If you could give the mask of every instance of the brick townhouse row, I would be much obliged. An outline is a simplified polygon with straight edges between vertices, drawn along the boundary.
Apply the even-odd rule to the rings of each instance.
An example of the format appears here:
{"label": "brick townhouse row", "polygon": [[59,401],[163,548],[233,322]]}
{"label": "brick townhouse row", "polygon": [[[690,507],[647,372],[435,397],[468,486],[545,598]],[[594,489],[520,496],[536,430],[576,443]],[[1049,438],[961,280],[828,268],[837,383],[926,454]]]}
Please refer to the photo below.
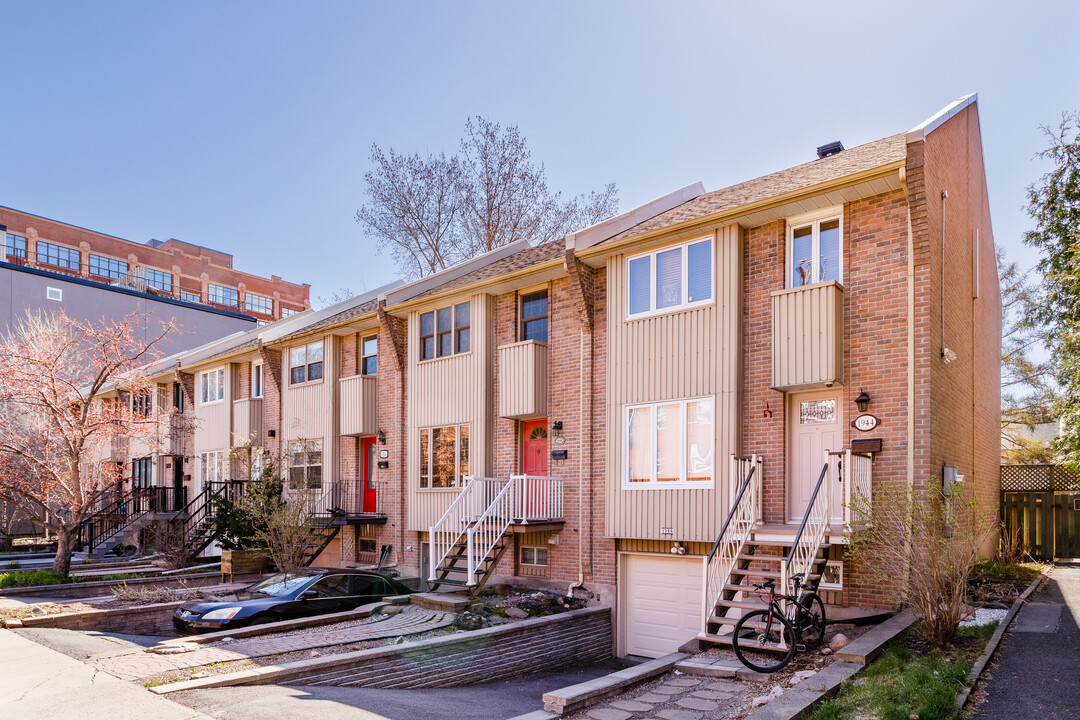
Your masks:
{"label": "brick townhouse row", "polygon": [[826,147],[810,162],[711,193],[695,184],[555,242],[533,247],[521,241],[410,284],[400,283],[182,355],[159,369],[159,399],[195,420],[191,434],[155,458],[151,482],[195,495],[213,481],[245,474],[234,460],[256,449],[277,461],[291,493],[315,494],[344,519],[317,564],[372,565],[385,545],[396,570],[446,585],[506,580],[570,592],[615,609],[618,652],[657,657],[694,637],[720,633],[726,600],[738,606],[738,583],[766,566],[722,560],[756,546],[785,579],[797,571],[819,574],[826,603],[855,606],[895,607],[898,584],[878,585],[844,555],[850,529],[873,518],[854,516],[853,494],[885,486],[961,481],[973,484],[985,504],[996,504],[1001,310],[976,100],[968,95],[912,130],[853,148]]}

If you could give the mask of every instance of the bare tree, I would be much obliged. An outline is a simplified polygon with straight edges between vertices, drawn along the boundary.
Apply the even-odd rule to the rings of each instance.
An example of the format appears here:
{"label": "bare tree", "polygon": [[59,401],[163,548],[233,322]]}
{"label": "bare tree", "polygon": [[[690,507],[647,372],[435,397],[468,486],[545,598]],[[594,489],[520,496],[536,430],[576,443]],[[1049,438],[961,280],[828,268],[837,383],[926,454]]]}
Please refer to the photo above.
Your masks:
{"label": "bare tree", "polygon": [[534,164],[524,136],[516,126],[505,127],[478,116],[467,121],[458,156],[432,155],[425,160],[416,155],[402,155],[373,146],[372,159],[376,168],[365,175],[369,202],[356,213],[356,219],[377,241],[380,249],[390,247],[402,274],[409,277],[425,276],[460,261],[524,239],[535,244],[553,241],[572,231],[587,227],[618,212],[617,188],[614,184],[564,200],[561,193],[549,191],[544,164]]}
{"label": "bare tree", "polygon": [[459,249],[455,238],[461,206],[460,185],[461,167],[458,159],[440,154],[422,158],[418,155],[398,155],[392,148],[386,152],[373,144],[371,158],[375,168],[365,174],[368,202],[356,212],[355,219],[370,234],[374,236],[379,250],[389,248],[403,275],[410,277],[424,276],[445,268],[459,259]]}

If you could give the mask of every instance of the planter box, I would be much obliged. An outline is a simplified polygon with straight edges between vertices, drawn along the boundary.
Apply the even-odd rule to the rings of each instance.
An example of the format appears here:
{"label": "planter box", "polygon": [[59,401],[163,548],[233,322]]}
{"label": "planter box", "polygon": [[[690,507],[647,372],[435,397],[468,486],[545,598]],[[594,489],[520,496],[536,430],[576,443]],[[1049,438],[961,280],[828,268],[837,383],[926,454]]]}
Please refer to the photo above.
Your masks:
{"label": "planter box", "polygon": [[221,557],[221,571],[222,581],[227,575],[231,583],[234,574],[245,574],[262,573],[268,567],[270,558],[266,550],[222,550]]}

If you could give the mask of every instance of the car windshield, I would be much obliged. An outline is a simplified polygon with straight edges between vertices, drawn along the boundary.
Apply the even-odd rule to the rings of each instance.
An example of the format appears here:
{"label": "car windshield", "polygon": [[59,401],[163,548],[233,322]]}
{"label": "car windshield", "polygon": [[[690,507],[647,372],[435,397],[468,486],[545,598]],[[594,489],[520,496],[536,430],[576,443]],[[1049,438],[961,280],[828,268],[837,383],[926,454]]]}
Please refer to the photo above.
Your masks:
{"label": "car windshield", "polygon": [[247,588],[251,592],[255,592],[277,597],[283,597],[293,593],[312,580],[314,576],[306,574],[288,573],[278,573]]}

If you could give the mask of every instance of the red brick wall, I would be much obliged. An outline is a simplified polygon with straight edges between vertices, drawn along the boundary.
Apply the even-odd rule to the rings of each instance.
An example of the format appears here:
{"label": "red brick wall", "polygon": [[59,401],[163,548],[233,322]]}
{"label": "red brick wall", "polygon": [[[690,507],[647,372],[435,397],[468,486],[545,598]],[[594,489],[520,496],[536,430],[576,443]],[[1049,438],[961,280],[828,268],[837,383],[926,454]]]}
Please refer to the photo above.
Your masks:
{"label": "red brick wall", "polygon": [[[929,400],[931,420],[929,452],[930,465],[924,477],[940,477],[943,464],[953,465],[974,485],[980,502],[996,517],[1000,483],[999,462],[1001,308],[977,108],[973,104],[929,134],[924,143],[926,221],[924,242],[929,251],[920,259],[927,269],[930,297],[924,308],[928,315],[930,334],[928,365],[931,387]],[[944,344],[958,355],[955,361],[946,364],[941,357],[942,272],[942,214],[943,202],[945,231]],[[980,297],[974,299],[974,231],[979,230]],[[984,546],[985,555],[993,552],[996,536]]]}
{"label": "red brick wall", "polygon": [[[259,352],[263,362],[263,436],[256,441],[263,445],[277,464],[279,472],[284,473],[285,467],[281,453],[282,417],[282,351],[260,346]],[[275,433],[275,437],[269,437],[272,429]]]}
{"label": "red brick wall", "polygon": [[[382,319],[378,332],[377,387],[378,396],[377,425],[386,435],[386,445],[376,444],[376,455],[382,450],[388,450],[388,469],[375,469],[378,510],[388,515],[388,523],[378,527],[376,534],[376,548],[389,543],[394,549],[391,559],[403,573],[416,572],[420,566],[420,534],[406,531],[406,417],[407,379],[404,374],[406,345],[407,340],[406,321],[386,314]],[[401,351],[400,363],[393,344],[396,337]]]}

